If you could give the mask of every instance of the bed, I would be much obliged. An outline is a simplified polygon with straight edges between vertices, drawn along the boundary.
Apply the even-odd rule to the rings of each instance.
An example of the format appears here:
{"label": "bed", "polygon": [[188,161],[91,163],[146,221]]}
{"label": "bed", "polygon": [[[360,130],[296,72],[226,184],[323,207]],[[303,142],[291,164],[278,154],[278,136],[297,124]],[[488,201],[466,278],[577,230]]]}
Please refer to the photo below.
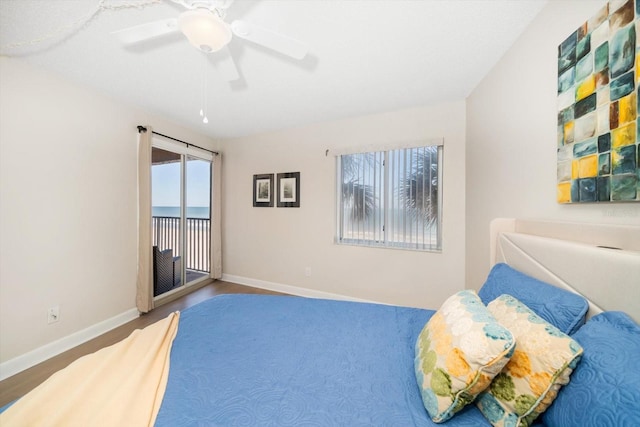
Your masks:
{"label": "bed", "polygon": [[[492,362],[493,378],[486,378],[485,392],[474,382],[475,394],[463,394],[438,417],[431,412],[442,402],[433,402],[433,389],[440,400],[434,367],[441,361],[426,357],[428,346],[446,345],[436,337],[436,319],[445,318],[447,305],[429,310],[368,303],[259,295],[222,295],[193,306],[179,314],[179,324],[170,348],[170,367],[165,374],[166,387],[151,419],[156,426],[435,426],[434,420],[456,427],[471,426],[516,425],[507,410],[494,404],[501,393],[487,393],[520,348],[506,326],[493,335],[507,342]],[[534,406],[547,409],[539,416],[520,419],[520,425],[640,426],[640,326],[640,227],[563,224],[503,219],[491,223],[491,271],[480,292],[464,291],[451,297],[452,304],[473,303],[474,315],[502,298],[503,307],[516,306],[517,312],[552,331],[551,337],[571,342],[572,358],[549,394],[556,399],[543,405],[542,396]],[[442,358],[448,368],[456,368],[447,353]],[[430,372],[422,369],[433,361]]]}

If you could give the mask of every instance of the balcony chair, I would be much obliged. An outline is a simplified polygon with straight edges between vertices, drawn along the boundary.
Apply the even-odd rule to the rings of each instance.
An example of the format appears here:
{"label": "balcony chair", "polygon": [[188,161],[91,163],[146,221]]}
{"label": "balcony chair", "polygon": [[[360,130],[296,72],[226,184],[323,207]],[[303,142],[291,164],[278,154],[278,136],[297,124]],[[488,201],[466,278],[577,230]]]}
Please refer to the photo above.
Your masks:
{"label": "balcony chair", "polygon": [[172,249],[159,250],[158,246],[153,246],[153,276],[154,296],[156,296],[169,291],[181,285],[181,257],[179,256],[174,257]]}

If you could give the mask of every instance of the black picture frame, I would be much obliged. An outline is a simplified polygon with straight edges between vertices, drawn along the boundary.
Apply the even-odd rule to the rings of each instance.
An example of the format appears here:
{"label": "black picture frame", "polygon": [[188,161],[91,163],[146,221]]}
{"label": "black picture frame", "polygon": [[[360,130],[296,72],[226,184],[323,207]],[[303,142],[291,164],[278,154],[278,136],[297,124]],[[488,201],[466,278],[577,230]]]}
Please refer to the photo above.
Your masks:
{"label": "black picture frame", "polygon": [[274,174],[253,174],[253,207],[274,207]]}
{"label": "black picture frame", "polygon": [[297,208],[300,207],[300,172],[290,172],[288,173],[281,173],[277,174],[277,207],[293,207]]}

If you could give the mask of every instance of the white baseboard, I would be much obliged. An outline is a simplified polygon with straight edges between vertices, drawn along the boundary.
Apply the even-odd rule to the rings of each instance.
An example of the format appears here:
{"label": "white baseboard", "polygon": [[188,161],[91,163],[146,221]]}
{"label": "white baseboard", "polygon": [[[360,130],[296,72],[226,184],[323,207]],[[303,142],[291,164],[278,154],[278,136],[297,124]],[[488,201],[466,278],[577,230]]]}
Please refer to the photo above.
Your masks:
{"label": "white baseboard", "polygon": [[90,340],[130,321],[139,317],[139,313],[137,309],[131,309],[125,312],[72,334],[33,350],[27,353],[0,364],[0,381],[12,376],[22,371],[34,366],[59,354]]}
{"label": "white baseboard", "polygon": [[221,280],[234,283],[253,287],[273,291],[280,292],[292,295],[311,298],[327,299],[349,301],[372,303],[385,304],[376,301],[368,300],[345,295],[316,290],[271,282],[239,276],[226,274],[223,273]]}

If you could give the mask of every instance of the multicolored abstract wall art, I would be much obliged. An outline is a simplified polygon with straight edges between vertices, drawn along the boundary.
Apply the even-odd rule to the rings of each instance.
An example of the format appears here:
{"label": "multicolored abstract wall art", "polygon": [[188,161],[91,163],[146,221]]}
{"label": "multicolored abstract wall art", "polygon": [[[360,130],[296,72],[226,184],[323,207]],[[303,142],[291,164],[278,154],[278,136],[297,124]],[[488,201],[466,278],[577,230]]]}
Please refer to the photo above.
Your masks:
{"label": "multicolored abstract wall art", "polygon": [[639,147],[640,123],[638,116],[640,109],[640,30],[638,26],[640,14],[640,0],[610,0],[599,12],[580,27],[558,46],[558,121],[557,198],[558,203],[610,202],[640,201],[640,151]]}

